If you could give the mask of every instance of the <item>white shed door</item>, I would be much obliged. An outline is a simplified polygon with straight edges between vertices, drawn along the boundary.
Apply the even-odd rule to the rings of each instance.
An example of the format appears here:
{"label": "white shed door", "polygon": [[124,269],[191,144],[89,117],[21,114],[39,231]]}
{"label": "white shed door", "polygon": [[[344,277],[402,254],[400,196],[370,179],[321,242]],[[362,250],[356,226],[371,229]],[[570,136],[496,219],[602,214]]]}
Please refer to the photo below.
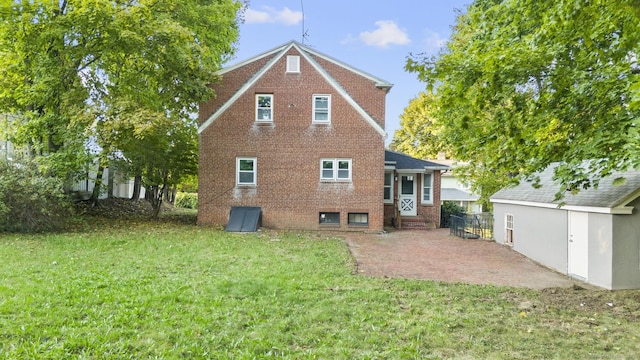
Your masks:
{"label": "white shed door", "polygon": [[568,238],[568,273],[587,280],[588,274],[588,213],[569,211],[568,214],[568,227],[569,231]]}

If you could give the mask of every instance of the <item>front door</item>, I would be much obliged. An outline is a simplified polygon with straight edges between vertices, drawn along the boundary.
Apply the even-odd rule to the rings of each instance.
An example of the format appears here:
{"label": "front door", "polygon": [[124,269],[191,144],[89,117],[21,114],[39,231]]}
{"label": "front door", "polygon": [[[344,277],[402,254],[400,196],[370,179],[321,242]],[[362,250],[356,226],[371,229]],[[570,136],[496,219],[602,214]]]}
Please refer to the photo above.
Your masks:
{"label": "front door", "polygon": [[417,216],[417,208],[416,179],[416,175],[402,175],[398,185],[399,185],[399,202],[400,212],[401,216]]}
{"label": "front door", "polygon": [[568,274],[587,280],[588,276],[588,213],[582,212],[568,211],[568,225],[569,231],[568,238]]}

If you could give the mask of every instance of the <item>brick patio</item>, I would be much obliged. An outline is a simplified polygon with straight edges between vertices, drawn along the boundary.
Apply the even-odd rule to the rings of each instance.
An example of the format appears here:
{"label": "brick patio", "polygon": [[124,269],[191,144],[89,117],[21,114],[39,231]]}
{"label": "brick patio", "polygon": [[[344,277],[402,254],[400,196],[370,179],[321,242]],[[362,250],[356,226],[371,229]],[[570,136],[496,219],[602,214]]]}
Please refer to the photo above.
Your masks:
{"label": "brick patio", "polygon": [[542,266],[507,247],[498,244],[492,241],[464,239],[449,235],[449,229],[434,229],[432,230],[409,230],[393,231],[381,234],[349,233],[344,235],[350,249],[358,265],[358,272],[364,275],[397,278],[423,279],[455,283],[481,284],[539,289],[558,287],[567,288],[577,284],[584,287],[584,284]]}

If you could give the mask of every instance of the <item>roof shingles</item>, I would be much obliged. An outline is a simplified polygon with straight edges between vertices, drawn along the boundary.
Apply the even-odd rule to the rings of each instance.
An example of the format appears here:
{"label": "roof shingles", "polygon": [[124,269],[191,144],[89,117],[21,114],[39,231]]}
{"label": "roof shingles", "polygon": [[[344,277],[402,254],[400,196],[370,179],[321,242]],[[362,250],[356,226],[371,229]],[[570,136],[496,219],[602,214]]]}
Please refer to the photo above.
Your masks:
{"label": "roof shingles", "polygon": [[408,155],[388,150],[385,150],[385,162],[391,162],[395,163],[395,168],[398,170],[421,170],[425,169],[438,170],[446,170],[450,167],[440,164],[429,161],[414,158]]}
{"label": "roof shingles", "polygon": [[[551,165],[539,174],[541,187],[535,189],[531,182],[522,182],[516,186],[502,189],[494,194],[490,199],[495,202],[500,202],[500,200],[504,200],[550,204],[557,204],[564,203],[564,205],[577,206],[609,208],[613,208],[625,205],[632,200],[631,196],[640,190],[640,171],[635,171],[617,172],[608,177],[601,180],[597,189],[591,188],[583,190],[576,194],[566,193],[564,197],[561,201],[554,201],[555,195],[560,189],[560,185],[554,181],[553,177],[555,165]],[[613,185],[614,179],[621,177],[626,179],[625,183],[620,185]]]}

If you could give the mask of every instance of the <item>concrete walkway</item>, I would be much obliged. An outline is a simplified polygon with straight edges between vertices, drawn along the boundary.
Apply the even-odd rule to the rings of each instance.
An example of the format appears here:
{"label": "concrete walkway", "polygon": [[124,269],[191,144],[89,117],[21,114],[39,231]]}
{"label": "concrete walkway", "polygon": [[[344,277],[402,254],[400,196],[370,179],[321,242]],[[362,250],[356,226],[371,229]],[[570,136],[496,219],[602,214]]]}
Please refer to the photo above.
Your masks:
{"label": "concrete walkway", "polygon": [[576,284],[583,284],[540,265],[507,247],[498,244],[492,241],[464,239],[449,235],[449,229],[437,229],[433,230],[410,230],[394,231],[384,234],[347,233],[345,237],[351,251],[358,264],[358,271],[365,275],[386,277],[424,279],[454,283],[485,284],[539,289],[557,287],[569,288]]}

